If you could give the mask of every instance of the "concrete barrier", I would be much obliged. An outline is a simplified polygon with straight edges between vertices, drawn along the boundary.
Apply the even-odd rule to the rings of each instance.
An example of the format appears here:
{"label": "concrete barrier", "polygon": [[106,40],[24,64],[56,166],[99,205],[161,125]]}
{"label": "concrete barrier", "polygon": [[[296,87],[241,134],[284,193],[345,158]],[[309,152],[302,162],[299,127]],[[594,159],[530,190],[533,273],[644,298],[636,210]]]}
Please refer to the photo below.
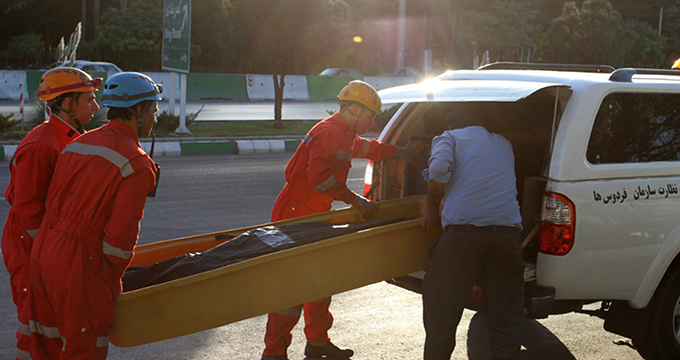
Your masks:
{"label": "concrete barrier", "polygon": [[[205,74],[194,73],[187,76],[187,100],[214,99],[223,99],[241,101],[253,100],[257,101],[274,99],[273,75]],[[334,100],[341,89],[354,78],[346,77],[329,77],[294,75],[285,76],[284,100],[309,101],[319,101]],[[45,70],[16,71],[10,70],[0,70],[0,99],[7,100],[19,100],[19,84],[24,82],[24,99],[35,99],[41,77]],[[390,87],[413,83],[413,78],[405,77],[387,77],[371,76],[363,79],[378,90]],[[144,72],[157,83],[163,84],[164,88],[163,98],[168,99],[170,93],[171,73],[165,72]],[[175,99],[180,100],[180,87],[179,74],[177,74]],[[106,81],[107,73],[92,73],[92,77],[101,77]]]}
{"label": "concrete barrier", "polygon": [[5,145],[3,146],[4,150],[4,160],[10,162],[15,153],[18,146],[19,145]]}
{"label": "concrete barrier", "polygon": [[415,82],[413,78],[409,77],[393,77],[371,76],[364,77],[364,81],[372,85],[377,91],[384,89],[392,87],[404,85],[408,84],[412,84]]}
{"label": "concrete barrier", "polygon": [[357,78],[343,77],[308,76],[307,80],[309,95],[311,101],[324,101],[337,99],[337,96],[344,86],[353,80],[357,80]]}
{"label": "concrete barrier", "polygon": [[[246,85],[248,97],[251,100],[274,100],[274,83],[272,75],[262,75],[248,74],[246,77]],[[286,100],[309,101],[309,94],[307,84],[307,77],[299,75],[287,75],[284,79],[285,84],[284,89],[283,99]]]}
{"label": "concrete barrier", "polygon": [[24,99],[28,99],[28,87],[26,79],[26,71],[10,70],[6,71],[0,71],[0,99],[14,100],[19,101],[20,95],[20,84],[23,84]]}
{"label": "concrete barrier", "polygon": [[245,75],[221,74],[189,74],[187,80],[187,99],[191,100],[206,99],[221,99],[243,101],[248,101],[248,96],[246,90]]}

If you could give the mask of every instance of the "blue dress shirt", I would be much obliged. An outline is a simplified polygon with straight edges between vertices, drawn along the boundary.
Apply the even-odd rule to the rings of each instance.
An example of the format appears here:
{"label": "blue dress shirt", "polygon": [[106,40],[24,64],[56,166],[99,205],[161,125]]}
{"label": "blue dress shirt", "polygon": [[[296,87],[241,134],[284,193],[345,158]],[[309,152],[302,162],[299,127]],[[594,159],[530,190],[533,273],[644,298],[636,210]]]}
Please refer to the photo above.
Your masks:
{"label": "blue dress shirt", "polygon": [[429,167],[422,172],[426,181],[432,180],[446,184],[442,214],[442,226],[467,224],[477,226],[497,225],[508,226],[521,226],[521,217],[518,203],[512,144],[501,135],[488,132],[483,126],[470,126],[461,129],[449,130],[433,139]]}

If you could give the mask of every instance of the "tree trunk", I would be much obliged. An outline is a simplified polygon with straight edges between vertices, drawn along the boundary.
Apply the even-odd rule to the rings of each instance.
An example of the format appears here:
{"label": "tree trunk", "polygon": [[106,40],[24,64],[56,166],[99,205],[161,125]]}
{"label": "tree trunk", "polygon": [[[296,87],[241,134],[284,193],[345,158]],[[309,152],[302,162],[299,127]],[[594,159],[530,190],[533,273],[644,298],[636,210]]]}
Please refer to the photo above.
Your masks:
{"label": "tree trunk", "polygon": [[[93,40],[96,40],[98,31],[97,29],[99,25],[100,21],[100,0],[94,0],[93,15],[93,21],[94,35]],[[94,41],[95,47],[95,55],[96,59],[101,59],[101,51],[98,42]]]}
{"label": "tree trunk", "polygon": [[83,40],[86,40],[87,32],[87,0],[82,0],[81,3],[81,17]]}
{"label": "tree trunk", "polygon": [[276,74],[276,71],[273,76],[275,95],[274,123],[274,127],[278,129],[282,129],[284,128],[282,120],[282,111],[283,95],[285,84],[285,74]]}

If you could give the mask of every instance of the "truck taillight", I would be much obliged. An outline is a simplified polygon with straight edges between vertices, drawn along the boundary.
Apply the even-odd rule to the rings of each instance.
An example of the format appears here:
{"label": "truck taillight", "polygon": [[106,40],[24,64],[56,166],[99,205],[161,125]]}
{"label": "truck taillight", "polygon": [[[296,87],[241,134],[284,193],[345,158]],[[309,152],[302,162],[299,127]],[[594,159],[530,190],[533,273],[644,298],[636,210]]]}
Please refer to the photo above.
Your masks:
{"label": "truck taillight", "polygon": [[[364,181],[365,182],[363,194],[365,195],[368,194],[371,188],[372,184],[373,172],[374,163],[371,159],[366,166]],[[370,195],[366,197],[368,197],[370,200],[371,196]]]}
{"label": "truck taillight", "polygon": [[556,255],[560,256],[565,255],[572,249],[574,242],[574,231],[575,227],[574,210],[574,205],[568,198],[562,195],[548,192],[544,196],[540,229],[540,252],[551,255]]}

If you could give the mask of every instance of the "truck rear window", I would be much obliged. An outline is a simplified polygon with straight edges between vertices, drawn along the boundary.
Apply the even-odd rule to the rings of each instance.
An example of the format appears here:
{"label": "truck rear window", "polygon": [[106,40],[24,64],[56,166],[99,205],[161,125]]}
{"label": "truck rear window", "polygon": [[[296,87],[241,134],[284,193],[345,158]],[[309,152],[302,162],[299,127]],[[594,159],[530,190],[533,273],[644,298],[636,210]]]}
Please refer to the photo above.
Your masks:
{"label": "truck rear window", "polygon": [[662,161],[680,161],[680,94],[620,93],[615,93],[607,96],[602,103],[597,114],[591,134],[586,155],[588,161],[593,164],[624,163],[632,163]]}

